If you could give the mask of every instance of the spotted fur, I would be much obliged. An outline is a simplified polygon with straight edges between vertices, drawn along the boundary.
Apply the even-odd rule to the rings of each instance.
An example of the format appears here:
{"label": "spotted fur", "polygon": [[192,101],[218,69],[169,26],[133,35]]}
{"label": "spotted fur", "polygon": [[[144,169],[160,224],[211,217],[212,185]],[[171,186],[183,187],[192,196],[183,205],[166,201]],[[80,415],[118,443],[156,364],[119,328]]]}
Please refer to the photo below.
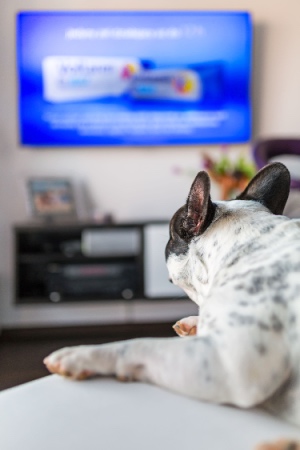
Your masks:
{"label": "spotted fur", "polygon": [[171,281],[182,288],[199,307],[199,315],[195,320],[198,335],[165,339],[138,339],[97,346],[78,347],[62,349],[50,355],[45,362],[50,371],[77,378],[93,374],[114,375],[121,379],[132,379],[150,382],[183,394],[205,401],[230,404],[245,408],[261,405],[287,420],[300,425],[299,381],[300,363],[300,275],[300,220],[291,220],[281,215],[288,195],[290,179],[287,169],[281,164],[275,163],[260,171],[238,199],[227,202],[212,202],[210,198],[210,183],[206,172],[199,173],[192,186],[186,204],[176,212],[170,223],[170,239],[166,248],[166,260]]}

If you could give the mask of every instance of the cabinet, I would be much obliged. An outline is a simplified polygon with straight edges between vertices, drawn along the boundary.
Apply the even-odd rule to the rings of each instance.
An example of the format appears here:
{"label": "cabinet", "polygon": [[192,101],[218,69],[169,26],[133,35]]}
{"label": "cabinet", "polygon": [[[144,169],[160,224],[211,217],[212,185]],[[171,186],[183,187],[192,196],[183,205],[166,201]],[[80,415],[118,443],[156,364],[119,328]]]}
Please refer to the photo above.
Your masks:
{"label": "cabinet", "polygon": [[[159,248],[157,258],[153,253],[156,228],[161,235],[161,226],[167,231],[167,222],[139,223],[106,225],[91,223],[29,224],[14,226],[15,255],[15,299],[17,304],[42,303],[58,303],[112,300],[123,300],[155,298],[155,292],[162,293],[159,297],[168,298],[182,297],[182,292],[168,283],[163,253],[167,238]],[[164,274],[160,281],[155,280],[155,273]],[[150,241],[145,243],[145,236]]]}

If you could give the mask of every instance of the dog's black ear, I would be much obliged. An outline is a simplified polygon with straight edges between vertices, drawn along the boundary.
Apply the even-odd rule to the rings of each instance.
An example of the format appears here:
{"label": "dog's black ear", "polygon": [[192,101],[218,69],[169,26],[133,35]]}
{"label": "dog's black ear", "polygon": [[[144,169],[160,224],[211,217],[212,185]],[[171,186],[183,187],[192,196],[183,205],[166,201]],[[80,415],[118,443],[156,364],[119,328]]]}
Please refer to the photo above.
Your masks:
{"label": "dog's black ear", "polygon": [[236,198],[239,200],[254,200],[259,202],[268,208],[273,214],[280,215],[282,214],[289,195],[290,187],[290,174],[287,168],[281,163],[277,162],[268,165],[261,169],[250,182],[246,189]]}
{"label": "dog's black ear", "polygon": [[191,187],[185,208],[185,218],[183,222],[183,227],[188,237],[193,237],[203,233],[208,226],[212,222],[215,210],[215,206],[212,202],[210,196],[210,180],[208,174],[202,170],[197,175]]}

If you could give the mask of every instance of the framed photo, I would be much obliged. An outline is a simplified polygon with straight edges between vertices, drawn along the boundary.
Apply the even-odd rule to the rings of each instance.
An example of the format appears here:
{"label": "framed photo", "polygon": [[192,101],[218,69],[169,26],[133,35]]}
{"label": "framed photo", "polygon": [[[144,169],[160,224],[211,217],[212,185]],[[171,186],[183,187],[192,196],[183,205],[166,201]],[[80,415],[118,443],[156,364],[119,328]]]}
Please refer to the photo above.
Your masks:
{"label": "framed photo", "polygon": [[50,219],[55,218],[69,218],[76,217],[76,208],[73,189],[71,182],[67,178],[32,178],[28,180],[28,189],[30,206],[33,216],[38,217],[42,217]]}

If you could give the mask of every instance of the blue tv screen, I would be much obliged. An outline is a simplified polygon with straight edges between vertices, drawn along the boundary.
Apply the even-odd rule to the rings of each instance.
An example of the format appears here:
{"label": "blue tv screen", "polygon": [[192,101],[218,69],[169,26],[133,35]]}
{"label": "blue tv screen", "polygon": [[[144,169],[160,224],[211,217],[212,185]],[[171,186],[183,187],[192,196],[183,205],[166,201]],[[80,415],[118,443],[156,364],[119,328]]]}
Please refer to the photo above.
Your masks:
{"label": "blue tv screen", "polygon": [[204,144],[245,142],[250,139],[251,127],[251,64],[252,28],[250,15],[245,12],[20,12],[17,17],[17,59],[19,87],[19,124],[21,144],[32,146],[108,146]]}

